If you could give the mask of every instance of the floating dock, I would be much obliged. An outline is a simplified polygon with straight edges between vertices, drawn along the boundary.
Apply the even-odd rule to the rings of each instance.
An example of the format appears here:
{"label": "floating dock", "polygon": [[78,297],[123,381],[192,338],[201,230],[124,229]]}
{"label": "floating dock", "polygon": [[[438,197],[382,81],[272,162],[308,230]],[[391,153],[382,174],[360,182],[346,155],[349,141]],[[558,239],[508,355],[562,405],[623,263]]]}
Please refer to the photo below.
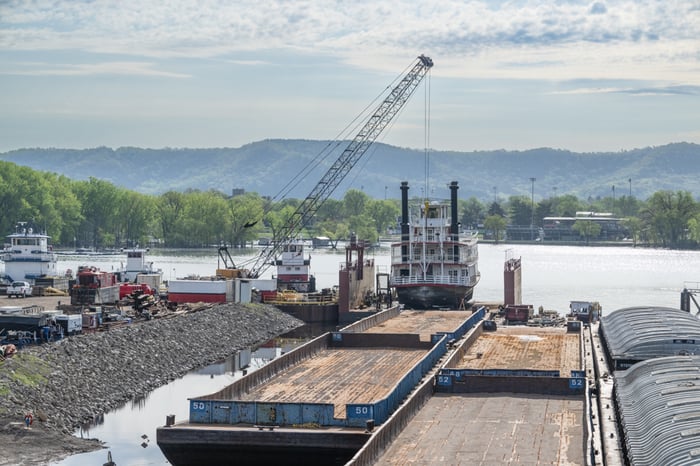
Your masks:
{"label": "floating dock", "polygon": [[337,332],[327,333],[288,353],[214,394],[190,399],[189,423],[174,423],[158,429],[158,444],[170,463],[177,465],[225,462],[235,457],[241,464],[344,464],[371,438],[373,429],[386,421],[447,352],[449,343],[461,337],[484,318],[484,308],[475,313],[434,311],[399,313],[397,308],[377,314]]}

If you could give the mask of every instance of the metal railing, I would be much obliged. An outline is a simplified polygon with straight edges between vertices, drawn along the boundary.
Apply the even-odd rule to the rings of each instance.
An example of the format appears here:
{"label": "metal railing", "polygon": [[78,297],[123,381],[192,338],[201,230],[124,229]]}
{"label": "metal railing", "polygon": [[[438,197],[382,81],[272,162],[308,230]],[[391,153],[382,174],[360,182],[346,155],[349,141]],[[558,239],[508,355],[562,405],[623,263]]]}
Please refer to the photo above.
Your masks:
{"label": "metal railing", "polygon": [[407,276],[391,277],[391,282],[394,286],[398,285],[423,284],[447,284],[452,285],[475,286],[478,280],[476,276],[460,277],[445,275],[435,275],[419,276],[413,275],[415,276]]}

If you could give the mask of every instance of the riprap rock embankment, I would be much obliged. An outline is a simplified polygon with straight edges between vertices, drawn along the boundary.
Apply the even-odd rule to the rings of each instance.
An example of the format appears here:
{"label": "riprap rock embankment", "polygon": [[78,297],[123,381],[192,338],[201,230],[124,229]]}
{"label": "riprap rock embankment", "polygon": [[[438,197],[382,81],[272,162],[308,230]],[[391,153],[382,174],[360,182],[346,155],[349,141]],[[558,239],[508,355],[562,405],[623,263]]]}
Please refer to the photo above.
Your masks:
{"label": "riprap rock embankment", "polygon": [[237,350],[256,345],[303,325],[300,321],[270,306],[258,304],[225,304],[204,307],[198,311],[114,328],[108,331],[74,336],[55,343],[25,348],[12,358],[0,363],[0,426],[4,435],[18,430],[9,426],[24,418],[25,413],[32,412],[39,430],[70,434],[80,425],[91,420],[192,370],[228,357]]}

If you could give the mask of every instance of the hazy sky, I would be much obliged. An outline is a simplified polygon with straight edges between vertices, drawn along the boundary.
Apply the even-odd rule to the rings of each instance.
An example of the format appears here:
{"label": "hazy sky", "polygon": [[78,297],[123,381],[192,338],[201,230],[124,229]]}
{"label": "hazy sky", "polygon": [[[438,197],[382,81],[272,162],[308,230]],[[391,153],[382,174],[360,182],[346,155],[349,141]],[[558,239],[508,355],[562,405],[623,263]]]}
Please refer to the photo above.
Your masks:
{"label": "hazy sky", "polygon": [[684,141],[700,143],[700,0],[553,1],[535,0],[491,1],[306,1],[277,0],[120,1],[0,0],[0,152],[25,147],[235,147],[268,138],[333,139],[422,53],[434,59],[432,73],[381,140],[389,144],[420,149],[426,146],[424,119],[426,95],[430,94],[430,147],[441,150],[524,149],[544,146],[579,151],[614,151]]}

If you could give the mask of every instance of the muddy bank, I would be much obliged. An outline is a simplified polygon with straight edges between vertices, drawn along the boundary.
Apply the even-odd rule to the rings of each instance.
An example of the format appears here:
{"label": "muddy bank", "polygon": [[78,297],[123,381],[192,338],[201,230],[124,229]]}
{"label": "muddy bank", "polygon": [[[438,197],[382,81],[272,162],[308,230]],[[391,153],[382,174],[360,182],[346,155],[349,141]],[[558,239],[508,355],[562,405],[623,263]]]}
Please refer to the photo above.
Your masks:
{"label": "muddy bank", "polygon": [[[258,344],[302,325],[300,321],[269,306],[254,304],[226,304],[168,318],[154,320],[113,329],[106,332],[76,336],[54,343],[25,349],[12,358],[0,363],[0,442],[3,446],[0,465],[43,464],[79,452],[100,448],[99,442],[76,439],[71,434],[77,427],[139,395],[146,393],[196,368],[221,360],[237,350]],[[27,430],[22,422],[27,412],[32,412],[34,421],[31,429]]]}

